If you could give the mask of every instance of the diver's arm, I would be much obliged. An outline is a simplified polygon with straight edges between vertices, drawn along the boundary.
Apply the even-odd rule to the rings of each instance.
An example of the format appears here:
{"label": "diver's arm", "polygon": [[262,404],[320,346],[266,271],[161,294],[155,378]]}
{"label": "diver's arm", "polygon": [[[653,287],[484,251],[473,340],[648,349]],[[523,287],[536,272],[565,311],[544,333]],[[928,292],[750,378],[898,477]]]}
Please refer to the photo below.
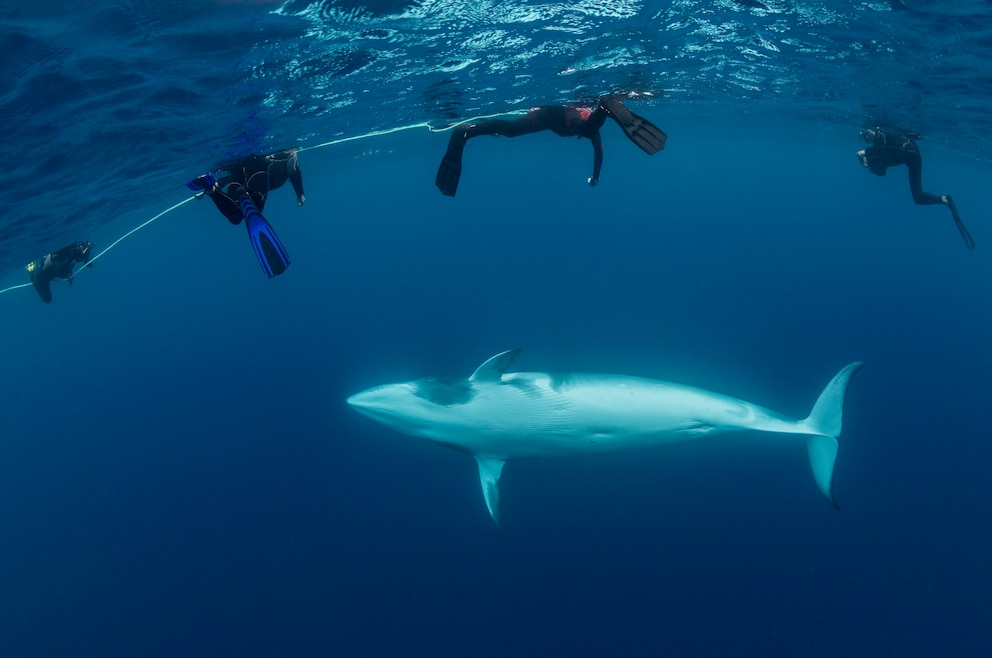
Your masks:
{"label": "diver's arm", "polygon": [[301,206],[305,203],[305,197],[303,188],[302,175],[299,167],[298,158],[295,149],[288,150],[288,156],[285,162],[285,168],[287,175],[297,197],[298,205]]}
{"label": "diver's arm", "polygon": [[[297,165],[289,172],[289,179],[296,194],[298,202],[298,206],[302,206],[305,201],[301,171]],[[295,163],[295,156],[294,158],[294,165]]]}

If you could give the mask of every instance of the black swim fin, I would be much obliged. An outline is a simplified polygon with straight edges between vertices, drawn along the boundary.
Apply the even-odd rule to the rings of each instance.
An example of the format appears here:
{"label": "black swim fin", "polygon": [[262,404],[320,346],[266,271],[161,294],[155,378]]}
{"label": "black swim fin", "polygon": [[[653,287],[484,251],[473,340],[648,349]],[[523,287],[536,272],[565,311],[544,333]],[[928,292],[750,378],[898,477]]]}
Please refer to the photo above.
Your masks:
{"label": "black swim fin", "polygon": [[948,206],[952,214],[953,219],[969,250],[974,250],[975,246],[975,242],[969,231],[961,219],[956,208],[956,206],[951,196],[947,195],[946,197]]}
{"label": "black swim fin", "polygon": [[444,196],[455,197],[462,169],[462,161],[464,148],[469,136],[468,131],[460,127],[455,129],[450,138],[448,147],[439,167],[436,177],[435,184]]}
{"label": "black swim fin", "polygon": [[455,196],[460,179],[462,164],[461,153],[454,153],[449,149],[442,160],[437,173],[435,184],[443,195],[453,197]]}
{"label": "black swim fin", "polygon": [[668,136],[659,128],[647,120],[633,113],[628,109],[616,97],[603,97],[600,101],[602,106],[606,109],[610,117],[620,126],[631,141],[649,155],[653,154],[664,149]]}
{"label": "black swim fin", "polygon": [[44,303],[49,304],[52,300],[52,294],[50,288],[50,279],[42,275],[42,261],[34,261],[26,266],[29,277],[35,289]]}
{"label": "black swim fin", "polygon": [[282,274],[287,269],[291,262],[290,258],[278,237],[270,225],[262,215],[247,194],[243,194],[238,201],[245,219],[245,223],[251,243],[264,273],[269,278]]}

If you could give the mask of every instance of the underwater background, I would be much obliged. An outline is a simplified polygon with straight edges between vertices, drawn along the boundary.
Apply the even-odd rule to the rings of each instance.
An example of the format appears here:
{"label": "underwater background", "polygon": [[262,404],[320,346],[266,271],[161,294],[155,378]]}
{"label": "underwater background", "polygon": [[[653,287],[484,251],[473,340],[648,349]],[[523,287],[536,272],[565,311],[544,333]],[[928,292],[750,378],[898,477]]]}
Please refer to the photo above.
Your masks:
{"label": "underwater background", "polygon": [[[639,656],[985,656],[992,637],[989,408],[992,320],[990,244],[992,13],[987,2],[616,1],[538,2],[60,1],[0,3],[0,111],[5,131],[0,289],[27,283],[24,264],[75,240],[92,240],[98,251],[163,211],[176,207],[123,240],[68,284],[56,280],[49,306],[28,286],[0,294],[3,387],[0,420],[0,656]],[[393,432],[348,409],[344,398],[372,385],[426,376],[467,376],[490,355],[524,347],[511,369],[556,372],[610,372],[677,381],[741,398],[801,418],[834,372],[853,360],[867,363],[850,387],[834,480],[840,513],[826,504],[813,482],[803,440],[748,434],[604,457],[510,461],[502,474],[502,528],[488,518],[472,457]],[[471,140],[457,198],[442,197],[432,182],[453,124],[471,117],[591,99],[610,91],[637,92],[626,104],[670,135],[664,151],[648,158],[608,121],[601,183],[590,189],[591,145],[549,134]],[[273,191],[264,210],[294,260],[286,274],[266,280],[240,226],[231,227],[208,200],[191,200],[183,183],[229,157],[297,145],[308,203],[297,209],[290,186]],[[877,178],[858,165],[859,129],[878,124],[920,132],[924,190],[952,195],[978,246],[969,253],[945,208],[913,205],[903,168]]]}

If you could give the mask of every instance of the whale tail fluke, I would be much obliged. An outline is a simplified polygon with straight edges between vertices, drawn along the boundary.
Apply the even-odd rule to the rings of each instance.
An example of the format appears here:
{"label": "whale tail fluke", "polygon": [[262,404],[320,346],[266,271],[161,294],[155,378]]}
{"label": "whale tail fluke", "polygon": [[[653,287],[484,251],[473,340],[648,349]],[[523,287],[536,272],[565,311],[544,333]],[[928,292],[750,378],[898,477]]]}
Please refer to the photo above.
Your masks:
{"label": "whale tail fluke", "polygon": [[820,394],[809,416],[800,422],[812,434],[807,440],[807,447],[811,466],[816,483],[826,499],[834,508],[839,509],[832,490],[832,476],[838,448],[837,437],[841,434],[844,402],[851,378],[863,367],[862,361],[850,364],[837,373]]}

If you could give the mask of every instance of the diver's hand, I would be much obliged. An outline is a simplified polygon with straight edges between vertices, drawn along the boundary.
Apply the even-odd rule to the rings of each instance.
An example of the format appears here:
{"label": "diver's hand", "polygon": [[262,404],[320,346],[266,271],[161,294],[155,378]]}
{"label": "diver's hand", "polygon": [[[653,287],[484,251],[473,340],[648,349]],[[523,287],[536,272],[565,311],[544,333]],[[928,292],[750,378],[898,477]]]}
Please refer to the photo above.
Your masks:
{"label": "diver's hand", "polygon": [[305,201],[305,196],[303,195],[299,195],[298,198],[298,207],[304,205]]}
{"label": "diver's hand", "polygon": [[598,178],[590,177],[587,181],[589,186],[591,187],[595,187],[598,183]]}

